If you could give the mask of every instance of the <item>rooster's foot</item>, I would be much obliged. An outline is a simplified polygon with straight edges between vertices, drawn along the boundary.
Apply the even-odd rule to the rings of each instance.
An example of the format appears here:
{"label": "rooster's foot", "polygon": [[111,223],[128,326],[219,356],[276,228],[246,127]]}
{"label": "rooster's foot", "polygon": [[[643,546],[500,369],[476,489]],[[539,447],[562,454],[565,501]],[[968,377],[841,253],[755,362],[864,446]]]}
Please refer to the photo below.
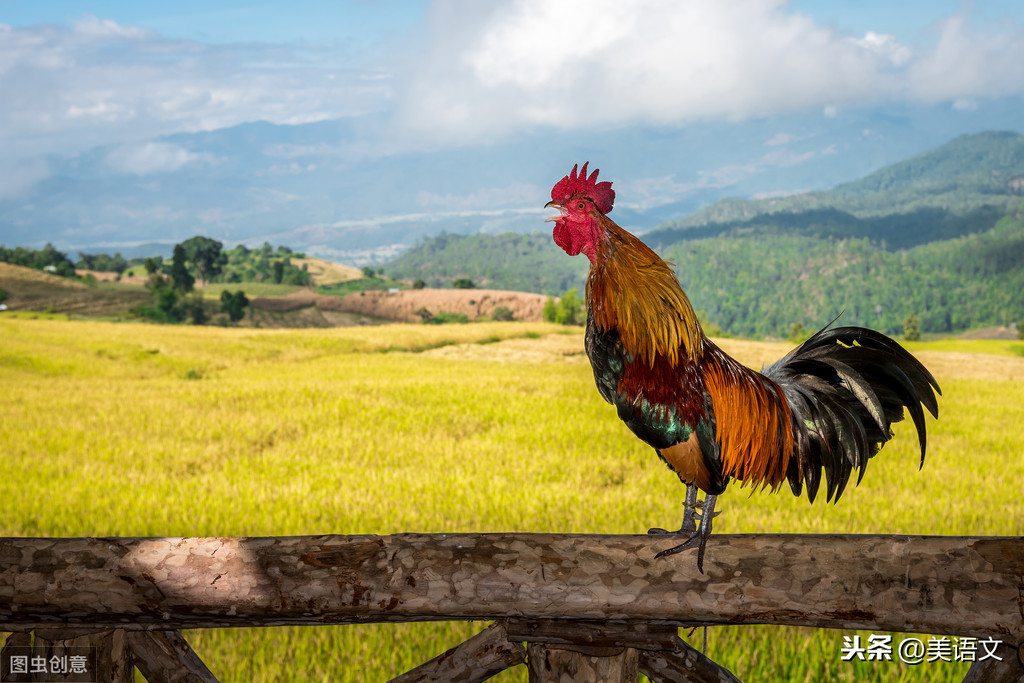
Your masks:
{"label": "rooster's foot", "polygon": [[[683,524],[680,530],[674,533],[687,538],[684,542],[679,545],[663,550],[656,555],[656,559],[673,555],[695,547],[698,548],[697,566],[699,571],[703,573],[703,562],[707,540],[710,536],[712,528],[712,520],[721,513],[715,511],[716,496],[707,495],[704,501],[696,501],[696,486],[688,485]],[[662,529],[650,529],[648,534],[665,534],[669,533]],[[695,524],[696,510],[699,506],[701,510],[699,527]]]}

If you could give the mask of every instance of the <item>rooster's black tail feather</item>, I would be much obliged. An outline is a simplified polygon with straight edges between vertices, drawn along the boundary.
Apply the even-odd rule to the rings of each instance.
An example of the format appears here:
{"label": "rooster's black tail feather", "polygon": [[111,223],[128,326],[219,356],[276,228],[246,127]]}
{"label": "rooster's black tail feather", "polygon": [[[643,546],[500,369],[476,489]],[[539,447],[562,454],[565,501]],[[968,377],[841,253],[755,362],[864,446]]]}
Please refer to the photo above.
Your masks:
{"label": "rooster's black tail feather", "polygon": [[922,465],[925,456],[927,437],[922,406],[936,418],[938,413],[936,393],[941,393],[934,377],[921,363],[895,341],[880,333],[861,327],[826,327],[774,364],[762,370],[762,374],[780,386],[790,406],[794,439],[794,456],[789,464],[787,476],[795,494],[799,495],[805,481],[809,500],[815,500],[824,470],[827,489],[826,500],[839,499],[853,470],[858,469],[858,484],[863,475],[868,461],[892,435],[891,425],[903,419],[905,409],[909,412],[918,432]]}

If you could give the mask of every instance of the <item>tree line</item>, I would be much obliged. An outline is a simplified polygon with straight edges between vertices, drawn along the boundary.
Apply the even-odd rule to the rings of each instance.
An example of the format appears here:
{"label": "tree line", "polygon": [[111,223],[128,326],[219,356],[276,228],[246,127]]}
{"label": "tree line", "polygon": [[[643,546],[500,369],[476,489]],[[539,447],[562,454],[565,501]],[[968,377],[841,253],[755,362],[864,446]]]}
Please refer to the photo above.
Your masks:
{"label": "tree line", "polygon": [[[209,317],[202,294],[194,291],[197,276],[204,286],[208,279],[219,276],[229,259],[222,249],[223,243],[199,235],[174,246],[171,262],[166,265],[160,257],[149,257],[144,260],[144,266],[148,275],[146,286],[150,293],[150,301],[132,309],[133,314],[156,322],[171,323],[189,322],[199,325],[209,323]],[[220,311],[226,314],[231,323],[235,324],[243,318],[249,302],[243,290],[232,292],[225,290],[220,294]]]}

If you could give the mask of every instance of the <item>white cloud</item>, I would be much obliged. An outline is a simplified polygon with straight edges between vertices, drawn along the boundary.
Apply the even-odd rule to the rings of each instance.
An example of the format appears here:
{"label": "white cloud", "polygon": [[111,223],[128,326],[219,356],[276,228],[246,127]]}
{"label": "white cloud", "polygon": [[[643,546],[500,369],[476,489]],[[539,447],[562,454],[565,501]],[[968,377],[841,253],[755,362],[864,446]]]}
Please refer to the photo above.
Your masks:
{"label": "white cloud", "polygon": [[[353,61],[343,46],[247,44],[214,45],[166,38],[146,29],[87,14],[70,25],[0,26],[0,148],[9,162],[41,153],[69,154],[103,144],[125,145],[180,131],[212,130],[248,121],[301,123],[373,112],[394,113],[395,130],[362,135],[356,142],[324,141],[342,154],[381,155],[413,145],[484,141],[534,128],[595,129],[642,124],[681,125],[698,120],[734,120],[797,111],[818,111],[831,118],[843,110],[892,102],[947,103],[966,111],[988,98],[1024,92],[1024,38],[1013,22],[982,29],[962,11],[938,23],[928,43],[905,45],[881,28],[851,37],[790,9],[785,0],[511,0],[499,4],[468,0],[436,0],[421,33],[403,49],[375,63]],[[300,158],[317,146],[299,143],[265,151],[284,158]],[[126,162],[137,169],[164,168],[182,157],[169,154],[158,164]],[[783,146],[788,140],[780,137],[765,144]]]}
{"label": "white cloud", "polygon": [[805,137],[798,136],[788,133],[780,132],[764,142],[764,146],[773,146],[786,145],[803,140]]}
{"label": "white cloud", "polygon": [[525,0],[488,4],[464,0],[448,0],[435,4],[425,38],[417,48],[399,99],[399,119],[412,130],[454,141],[489,138],[529,127],[596,128],[636,124],[677,125],[696,120],[717,119],[735,120],[784,112],[818,110],[832,118],[842,109],[892,102],[930,102],[1024,92],[1024,38],[1011,26],[998,34],[970,28],[961,13],[941,21],[934,44],[908,46],[880,30],[852,37],[792,10],[784,0],[634,0]]}
{"label": "white cloud", "polygon": [[106,156],[107,163],[117,171],[145,175],[179,170],[186,165],[200,161],[211,162],[209,155],[193,153],[178,145],[159,142],[148,142],[143,144],[127,145],[115,149]]}
{"label": "white cloud", "polygon": [[73,23],[73,32],[89,40],[121,39],[130,40],[139,40],[152,37],[152,33],[140,27],[128,26],[123,26],[109,19],[100,19],[93,15],[86,14]]}
{"label": "white cloud", "polygon": [[390,81],[381,69],[365,66],[358,70],[340,48],[317,48],[262,44],[214,45],[164,38],[148,30],[87,15],[69,26],[46,24],[23,27],[0,26],[0,146],[7,157],[22,158],[41,153],[67,154],[103,144],[117,144],[182,131],[211,130],[259,119],[279,123],[299,123],[354,115],[381,109],[391,97]]}
{"label": "white cloud", "polygon": [[913,98],[924,102],[963,101],[978,97],[996,97],[1024,92],[1024,39],[1012,23],[999,31],[980,33],[971,32],[965,15],[954,15],[941,22],[938,39],[934,47],[919,59],[911,62],[906,72],[908,93]]}
{"label": "white cloud", "polygon": [[898,43],[894,36],[886,34],[879,34],[869,30],[862,39],[852,39],[851,42],[859,47],[876,53],[884,57],[894,66],[898,67],[904,65],[912,58],[913,54],[909,48]]}

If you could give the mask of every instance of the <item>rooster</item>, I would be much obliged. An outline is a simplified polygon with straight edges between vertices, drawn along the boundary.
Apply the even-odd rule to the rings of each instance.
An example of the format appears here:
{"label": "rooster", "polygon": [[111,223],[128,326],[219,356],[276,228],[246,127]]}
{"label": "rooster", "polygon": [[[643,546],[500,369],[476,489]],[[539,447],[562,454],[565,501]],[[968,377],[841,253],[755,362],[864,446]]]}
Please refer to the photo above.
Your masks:
{"label": "rooster", "polygon": [[[548,206],[560,210],[553,218],[553,239],[570,257],[584,253],[591,262],[586,288],[587,319],[585,345],[600,396],[616,407],[619,418],[673,470],[687,487],[682,526],[676,533],[651,528],[651,534],[675,534],[684,541],[657,554],[662,557],[697,547],[697,565],[702,574],[706,542],[712,530],[716,500],[732,479],[775,492],[786,479],[797,497],[805,487],[809,501],[815,500],[824,473],[827,500],[839,499],[855,469],[861,481],[868,461],[892,435],[890,425],[903,419],[906,408],[917,428],[922,466],[927,443],[923,407],[936,417],[938,385],[929,371],[900,345],[883,334],[862,327],[825,327],[777,362],[756,373],[732,358],[705,337],[690,302],[669,265],[640,240],[608,218],[616,195],[609,181],[597,182],[598,170],[587,176],[587,163],[577,172],[577,166],[554,186]],[[699,502],[697,488],[706,496]]]}

